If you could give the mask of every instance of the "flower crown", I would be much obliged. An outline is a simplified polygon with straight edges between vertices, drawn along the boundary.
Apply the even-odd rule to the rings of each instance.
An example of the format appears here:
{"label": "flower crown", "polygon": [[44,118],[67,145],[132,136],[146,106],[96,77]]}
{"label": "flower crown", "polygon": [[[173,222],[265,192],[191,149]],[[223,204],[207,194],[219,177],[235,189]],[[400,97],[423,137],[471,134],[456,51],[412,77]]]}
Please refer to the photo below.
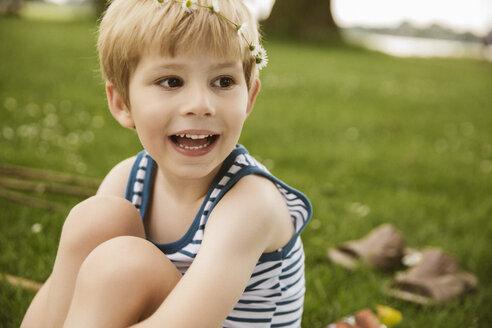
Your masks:
{"label": "flower crown", "polygon": [[198,2],[198,0],[187,0],[183,1],[177,0],[155,0],[160,8],[164,3],[171,2],[181,4],[184,9],[189,12],[193,12],[195,10],[200,7],[209,9],[214,13],[228,22],[237,30],[238,36],[243,38],[248,45],[249,50],[256,63],[258,70],[262,69],[268,64],[268,59],[266,51],[261,44],[257,43],[256,44],[248,40],[244,35],[244,31],[247,26],[247,22],[240,24],[236,23],[222,14],[219,9],[218,0],[212,0],[212,4],[205,5]]}

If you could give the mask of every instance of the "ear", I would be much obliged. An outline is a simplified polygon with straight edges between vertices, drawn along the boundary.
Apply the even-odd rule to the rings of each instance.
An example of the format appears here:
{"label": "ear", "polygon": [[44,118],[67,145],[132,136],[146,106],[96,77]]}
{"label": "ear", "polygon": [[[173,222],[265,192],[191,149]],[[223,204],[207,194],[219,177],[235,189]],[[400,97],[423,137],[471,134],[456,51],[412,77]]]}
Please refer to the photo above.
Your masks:
{"label": "ear", "polygon": [[108,106],[112,115],[123,127],[130,128],[134,128],[135,126],[131,113],[120,94],[111,82],[107,81],[106,84],[106,93],[108,102]]}
{"label": "ear", "polygon": [[256,98],[260,90],[261,84],[259,79],[257,78],[256,78],[250,90],[249,95],[247,111],[247,115],[249,115],[253,109]]}

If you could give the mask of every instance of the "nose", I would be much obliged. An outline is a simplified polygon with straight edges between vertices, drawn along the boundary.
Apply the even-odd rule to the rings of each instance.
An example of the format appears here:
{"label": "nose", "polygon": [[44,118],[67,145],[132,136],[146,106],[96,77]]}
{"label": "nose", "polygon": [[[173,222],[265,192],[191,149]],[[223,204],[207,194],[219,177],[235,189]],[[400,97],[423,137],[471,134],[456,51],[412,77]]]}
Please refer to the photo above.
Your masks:
{"label": "nose", "polygon": [[190,85],[188,88],[188,92],[183,95],[187,98],[185,100],[185,104],[182,109],[182,114],[187,116],[206,117],[215,116],[215,110],[213,104],[213,95],[211,90],[204,86],[198,85]]}

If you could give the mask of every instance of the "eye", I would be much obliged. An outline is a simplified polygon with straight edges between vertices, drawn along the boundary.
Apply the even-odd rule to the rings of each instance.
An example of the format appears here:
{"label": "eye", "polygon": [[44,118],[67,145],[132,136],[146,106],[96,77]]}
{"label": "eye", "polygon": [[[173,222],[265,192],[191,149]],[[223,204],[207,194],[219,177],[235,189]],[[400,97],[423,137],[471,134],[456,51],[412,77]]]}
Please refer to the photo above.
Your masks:
{"label": "eye", "polygon": [[232,77],[226,76],[222,76],[213,81],[213,86],[221,88],[228,88],[232,87],[235,83],[234,79]]}
{"label": "eye", "polygon": [[183,85],[183,81],[180,78],[176,77],[168,77],[170,78],[166,78],[159,81],[158,84],[166,88],[171,88],[169,89],[181,87]]}

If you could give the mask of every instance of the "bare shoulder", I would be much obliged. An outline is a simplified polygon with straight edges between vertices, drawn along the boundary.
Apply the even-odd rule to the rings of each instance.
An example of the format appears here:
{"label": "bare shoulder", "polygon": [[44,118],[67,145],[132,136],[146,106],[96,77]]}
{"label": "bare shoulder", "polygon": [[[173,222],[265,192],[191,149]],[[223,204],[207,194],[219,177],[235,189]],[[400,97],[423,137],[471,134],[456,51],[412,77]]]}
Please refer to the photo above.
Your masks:
{"label": "bare shoulder", "polygon": [[124,198],[128,177],[136,157],[134,156],[122,161],[115,165],[106,176],[100,186],[97,192],[98,195],[111,195],[118,196]]}
{"label": "bare shoulder", "polygon": [[254,229],[258,231],[261,238],[265,238],[268,240],[264,252],[271,252],[284,247],[292,237],[294,233],[294,228],[285,200],[276,186],[272,181],[259,175],[250,174],[240,179],[232,189],[228,192],[217,206],[218,211],[230,214],[227,216],[237,218],[239,227],[244,226],[243,229]]}

